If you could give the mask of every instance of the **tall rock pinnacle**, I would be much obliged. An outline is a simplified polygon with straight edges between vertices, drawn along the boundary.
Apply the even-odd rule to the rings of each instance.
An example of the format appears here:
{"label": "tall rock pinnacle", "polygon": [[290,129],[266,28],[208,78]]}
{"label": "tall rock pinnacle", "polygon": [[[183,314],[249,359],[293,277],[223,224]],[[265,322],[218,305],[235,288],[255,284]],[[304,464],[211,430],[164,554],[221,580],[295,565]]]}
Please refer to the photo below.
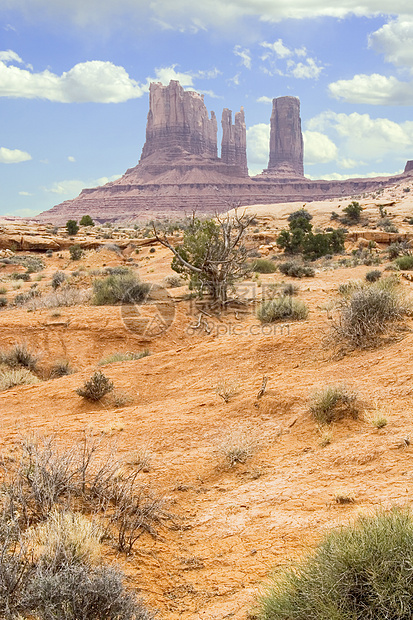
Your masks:
{"label": "tall rock pinnacle", "polygon": [[246,128],[244,110],[241,106],[241,111],[235,114],[235,125],[232,124],[232,113],[230,109],[224,108],[222,116],[222,125],[223,133],[222,137],[221,156],[222,163],[239,166],[243,174],[248,175],[246,147]]}
{"label": "tall rock pinnacle", "polygon": [[202,95],[191,91],[184,91],[178,81],[171,81],[169,85],[165,86],[160,83],[150,83],[150,104],[147,122],[146,139],[141,158],[141,162],[156,151],[165,150],[176,156],[180,151],[209,158],[217,159],[217,121],[213,111],[209,117]]}
{"label": "tall rock pinnacle", "polygon": [[303,157],[303,141],[301,129],[300,108],[300,102],[298,98],[290,96],[286,96],[273,99],[273,106],[271,118],[270,149],[269,163],[267,171],[285,176],[300,177],[304,176]]}

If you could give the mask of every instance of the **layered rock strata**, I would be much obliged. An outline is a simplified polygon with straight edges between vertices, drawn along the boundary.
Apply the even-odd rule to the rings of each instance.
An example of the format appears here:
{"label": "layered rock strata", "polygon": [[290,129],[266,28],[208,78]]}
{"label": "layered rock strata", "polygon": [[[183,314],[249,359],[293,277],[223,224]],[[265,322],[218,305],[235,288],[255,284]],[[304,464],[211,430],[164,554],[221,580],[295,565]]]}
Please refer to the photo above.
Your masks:
{"label": "layered rock strata", "polygon": [[128,170],[120,179],[97,188],[84,189],[77,198],[64,202],[41,214],[38,219],[58,224],[90,214],[95,221],[130,221],[136,219],[143,221],[159,217],[179,218],[193,211],[212,214],[227,210],[237,204],[246,205],[322,200],[374,191],[413,175],[413,162],[408,162],[404,175],[339,181],[313,181],[303,177],[303,144],[301,128],[299,99],[292,97],[274,98],[271,122],[270,155],[268,167],[262,174],[249,178],[247,171],[246,144],[246,128],[243,108],[237,113],[233,125],[231,110],[224,109],[222,120],[223,137],[221,157],[217,157],[217,124],[215,114],[209,115],[201,95],[184,90],[175,80],[168,85],[152,84],[150,88],[150,104],[145,145],[138,165]]}
{"label": "layered rock strata", "polygon": [[203,96],[193,91],[184,91],[178,81],[171,81],[168,87],[158,83],[151,83],[149,101],[150,105],[147,119],[146,140],[141,157],[141,162],[154,153],[166,148],[177,155],[181,152],[217,159],[217,124],[215,113],[211,112],[210,119],[204,103]]}

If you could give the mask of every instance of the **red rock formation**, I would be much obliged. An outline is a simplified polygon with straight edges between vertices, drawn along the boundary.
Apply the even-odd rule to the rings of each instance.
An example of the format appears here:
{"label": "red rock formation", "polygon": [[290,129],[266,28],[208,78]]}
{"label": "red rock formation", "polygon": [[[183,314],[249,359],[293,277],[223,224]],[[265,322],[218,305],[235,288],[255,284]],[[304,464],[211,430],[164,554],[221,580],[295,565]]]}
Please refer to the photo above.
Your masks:
{"label": "red rock formation", "polygon": [[303,156],[303,139],[301,130],[300,107],[300,103],[299,98],[288,96],[273,99],[273,106],[271,118],[270,151],[268,168],[265,172],[287,177],[304,177]]}
{"label": "red rock formation", "polygon": [[244,110],[241,106],[241,111],[235,114],[235,125],[232,124],[232,113],[230,109],[224,108],[222,116],[222,126],[223,132],[221,150],[221,161],[227,164],[239,166],[246,177],[248,174],[248,170],[246,148],[246,128]]}
{"label": "red rock formation", "polygon": [[224,109],[222,118],[223,134],[221,159],[217,157],[217,128],[215,114],[209,116],[201,95],[183,90],[179,83],[173,81],[167,86],[152,84],[150,88],[150,107],[148,118],[146,139],[139,165],[126,171],[123,177],[102,187],[84,189],[76,199],[64,202],[39,215],[39,220],[63,224],[69,219],[78,219],[88,213],[96,221],[147,220],[159,217],[180,217],[184,214],[193,212],[213,214],[225,210],[237,203],[244,205],[276,203],[302,200],[307,202],[357,194],[373,191],[412,175],[413,165],[408,163],[404,174],[399,176],[339,181],[313,181],[303,177],[303,147],[298,99],[291,97],[274,98],[271,122],[271,144],[268,169],[251,179],[247,173],[244,109],[236,114],[233,126],[231,110]]}
{"label": "red rock formation", "polygon": [[183,152],[217,159],[217,121],[213,111],[210,119],[204,103],[203,95],[190,91],[184,91],[178,81],[171,81],[168,87],[158,83],[151,83],[150,88],[150,107],[147,120],[146,139],[141,158],[141,162],[149,156],[158,151],[165,149],[175,153],[175,157]]}

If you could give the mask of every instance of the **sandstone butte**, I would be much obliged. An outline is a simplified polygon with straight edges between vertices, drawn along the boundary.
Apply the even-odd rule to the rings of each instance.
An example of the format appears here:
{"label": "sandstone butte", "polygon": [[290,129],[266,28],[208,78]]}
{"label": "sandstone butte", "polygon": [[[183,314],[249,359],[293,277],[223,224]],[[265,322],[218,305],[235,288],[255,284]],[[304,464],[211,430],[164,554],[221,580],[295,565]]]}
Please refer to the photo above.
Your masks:
{"label": "sandstone butte", "polygon": [[98,221],[146,220],[159,217],[181,217],[186,213],[212,213],[224,211],[237,204],[250,205],[320,200],[369,192],[396,183],[413,175],[413,161],[408,161],[403,174],[391,177],[362,178],[341,181],[311,180],[304,176],[302,135],[299,98],[287,96],[274,98],[271,119],[269,167],[255,177],[248,176],[246,148],[246,127],[243,109],[236,113],[233,125],[231,109],[224,109],[222,115],[222,141],[220,158],[217,149],[217,121],[214,112],[208,113],[202,95],[191,91],[185,91],[177,81],[171,81],[168,86],[153,82],[150,87],[149,113],[147,118],[146,139],[138,165],[127,170],[122,177],[101,187],[84,189],[78,197],[55,206],[39,215],[39,220],[61,224],[72,218],[77,219],[86,213]]}

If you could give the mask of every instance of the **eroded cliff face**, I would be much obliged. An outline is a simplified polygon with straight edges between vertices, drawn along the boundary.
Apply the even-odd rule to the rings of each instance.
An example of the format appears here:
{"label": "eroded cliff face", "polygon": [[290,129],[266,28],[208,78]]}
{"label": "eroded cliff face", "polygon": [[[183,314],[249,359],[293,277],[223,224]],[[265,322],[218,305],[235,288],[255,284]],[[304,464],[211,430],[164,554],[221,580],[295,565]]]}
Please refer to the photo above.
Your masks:
{"label": "eroded cliff face", "polygon": [[147,119],[146,140],[142,153],[141,162],[154,153],[165,149],[174,153],[177,157],[184,153],[217,159],[217,124],[215,113],[211,111],[211,119],[204,103],[204,96],[192,91],[185,91],[177,81],[171,81],[169,85],[165,86],[160,83],[151,83],[150,88],[150,106]]}
{"label": "eroded cliff face", "polygon": [[246,177],[248,174],[248,170],[246,148],[246,127],[244,110],[241,106],[241,110],[235,114],[235,124],[232,124],[232,111],[226,108],[223,110],[222,119],[222,128],[223,132],[221,150],[221,158],[222,162],[231,165],[239,166]]}
{"label": "eroded cliff face", "polygon": [[[147,124],[146,140],[139,164],[128,170],[120,179],[97,188],[84,189],[78,197],[60,204],[37,216],[40,220],[63,224],[69,219],[77,219],[86,214],[99,221],[110,220],[152,219],[158,217],[179,217],[192,212],[215,214],[229,209],[237,204],[246,205],[320,200],[375,190],[396,182],[404,176],[370,179],[351,179],[347,181],[313,181],[305,178],[303,172],[303,144],[300,115],[300,101],[294,97],[282,97],[274,99],[271,120],[270,155],[268,168],[254,178],[248,177],[246,150],[246,129],[244,111],[236,112],[234,125],[231,110],[224,109],[222,117],[223,136],[221,158],[217,157],[217,121],[213,112],[209,115],[201,95],[183,89],[177,81],[171,81],[169,85],[152,84],[150,88],[150,106]],[[408,162],[404,175],[413,175],[413,162]]]}

